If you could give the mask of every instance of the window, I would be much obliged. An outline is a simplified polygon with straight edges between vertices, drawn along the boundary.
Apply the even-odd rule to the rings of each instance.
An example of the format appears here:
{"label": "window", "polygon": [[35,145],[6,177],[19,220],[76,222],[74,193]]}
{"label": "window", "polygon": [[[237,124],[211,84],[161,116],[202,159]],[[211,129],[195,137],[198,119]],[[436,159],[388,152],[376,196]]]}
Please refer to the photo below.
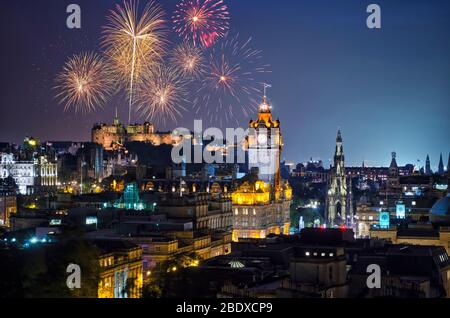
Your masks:
{"label": "window", "polygon": [[305,252],[305,256],[310,256],[310,252]]}
{"label": "window", "polygon": [[373,220],[373,216],[370,216],[368,217],[370,222],[371,221]]}
{"label": "window", "polygon": [[334,256],[334,253],[329,253],[329,256],[332,257]]}
{"label": "window", "polygon": [[321,253],[321,256],[324,257],[325,257],[326,254],[325,253]]}

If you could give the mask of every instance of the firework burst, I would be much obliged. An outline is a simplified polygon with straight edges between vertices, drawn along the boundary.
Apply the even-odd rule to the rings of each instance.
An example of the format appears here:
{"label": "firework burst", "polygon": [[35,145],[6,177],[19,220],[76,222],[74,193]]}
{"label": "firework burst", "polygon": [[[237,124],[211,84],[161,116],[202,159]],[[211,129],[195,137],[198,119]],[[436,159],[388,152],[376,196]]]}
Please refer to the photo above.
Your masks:
{"label": "firework burst", "polygon": [[177,5],[177,8],[173,17],[174,29],[179,35],[187,40],[193,41],[194,45],[200,44],[206,47],[212,46],[218,38],[223,37],[229,29],[229,14],[227,5],[225,4],[223,0],[184,0]]}
{"label": "firework burst", "polygon": [[120,86],[125,87],[128,93],[129,103],[129,123],[131,120],[131,110],[133,103],[133,96],[135,88],[135,82],[139,80],[152,64],[159,62],[164,52],[165,41],[164,18],[164,14],[160,6],[153,1],[148,4],[139,15],[138,7],[140,2],[133,0],[123,1],[123,6],[117,5],[115,10],[112,10],[108,18],[109,24],[103,29],[103,38],[102,44],[109,59],[114,76]]}
{"label": "firework burst", "polygon": [[213,48],[210,53],[207,60],[206,71],[198,91],[198,96],[194,101],[194,105],[197,113],[205,114],[213,122],[218,122],[222,125],[223,121],[227,122],[233,118],[237,121],[238,113],[248,118],[249,112],[256,109],[260,101],[262,91],[263,83],[267,81],[266,77],[270,71],[269,66],[262,63],[262,51],[251,49],[251,39],[241,43],[238,34],[233,37],[224,39],[223,43]]}
{"label": "firework burst", "polygon": [[144,73],[137,87],[137,108],[142,117],[149,119],[157,123],[165,123],[166,119],[170,119],[176,122],[177,117],[181,116],[181,111],[187,110],[182,106],[187,102],[187,92],[186,88],[188,81],[180,75],[179,71],[172,67],[168,67],[164,65],[158,65],[153,67],[147,72]]}
{"label": "firework burst", "polygon": [[205,70],[204,59],[203,55],[202,50],[194,45],[187,42],[184,42],[175,48],[172,54],[171,61],[173,65],[177,68],[184,77],[198,79],[203,74]]}
{"label": "firework burst", "polygon": [[75,112],[89,113],[97,108],[103,106],[111,92],[111,86],[110,73],[107,66],[101,58],[96,53],[81,53],[74,56],[67,61],[61,73],[57,76],[56,80],[58,84],[55,88],[57,91],[56,98],[59,99],[60,103],[65,105],[65,110],[75,106]]}

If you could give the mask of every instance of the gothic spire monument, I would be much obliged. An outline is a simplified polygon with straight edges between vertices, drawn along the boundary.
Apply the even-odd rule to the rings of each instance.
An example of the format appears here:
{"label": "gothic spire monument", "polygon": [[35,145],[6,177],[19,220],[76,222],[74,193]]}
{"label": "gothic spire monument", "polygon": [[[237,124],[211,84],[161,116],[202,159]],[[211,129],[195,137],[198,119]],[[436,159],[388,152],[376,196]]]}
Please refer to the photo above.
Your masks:
{"label": "gothic spire monument", "polygon": [[340,130],[338,130],[336,141],[336,145],[334,159],[334,165],[330,170],[331,177],[328,188],[326,203],[326,217],[328,225],[332,226],[339,225],[345,225],[349,226],[352,224],[353,216],[353,210],[351,186],[348,181],[345,172],[345,166],[342,135]]}

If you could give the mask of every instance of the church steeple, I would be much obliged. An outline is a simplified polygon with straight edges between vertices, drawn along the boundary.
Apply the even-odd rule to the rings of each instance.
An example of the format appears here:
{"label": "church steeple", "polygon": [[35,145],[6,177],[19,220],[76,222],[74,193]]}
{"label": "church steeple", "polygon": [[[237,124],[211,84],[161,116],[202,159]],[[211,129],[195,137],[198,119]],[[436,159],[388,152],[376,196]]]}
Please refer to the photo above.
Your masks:
{"label": "church steeple", "polygon": [[432,173],[430,161],[429,155],[427,153],[426,161],[425,170],[425,174],[427,175],[431,175]]}
{"label": "church steeple", "polygon": [[444,166],[443,161],[442,154],[441,152],[440,157],[438,168],[438,173],[439,175],[443,175],[444,173]]}
{"label": "church steeple", "polygon": [[389,167],[388,178],[388,188],[394,190],[398,188],[399,184],[399,169],[396,160],[396,153],[394,150],[391,154],[392,157],[391,162]]}
{"label": "church steeple", "polygon": [[396,152],[393,152],[391,153],[392,157],[389,169],[397,169],[398,167],[396,160]]}

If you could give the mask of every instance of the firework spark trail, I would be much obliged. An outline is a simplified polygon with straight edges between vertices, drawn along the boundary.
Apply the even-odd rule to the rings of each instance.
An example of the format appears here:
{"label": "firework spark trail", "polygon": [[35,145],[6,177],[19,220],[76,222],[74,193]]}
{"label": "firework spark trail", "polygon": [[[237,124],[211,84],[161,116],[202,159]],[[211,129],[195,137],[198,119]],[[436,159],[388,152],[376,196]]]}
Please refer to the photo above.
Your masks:
{"label": "firework spark trail", "polygon": [[222,126],[223,120],[227,122],[237,116],[243,115],[247,118],[250,110],[255,110],[260,102],[262,84],[268,81],[266,77],[270,70],[268,65],[262,63],[262,51],[251,49],[251,38],[242,43],[239,40],[239,34],[229,38],[225,38],[221,44],[212,48],[207,59],[206,71],[201,82],[200,88],[196,91],[198,95],[194,101],[194,106],[197,114],[204,113],[212,121],[219,121]]}
{"label": "firework spark trail", "polygon": [[76,112],[88,113],[94,110],[98,107],[102,107],[111,93],[111,81],[109,69],[103,60],[96,53],[83,53],[72,56],[66,63],[61,73],[56,76],[57,86],[54,87],[57,91],[56,98],[59,99],[60,104],[65,104],[64,111],[74,106]]}
{"label": "firework spark trail", "polygon": [[135,82],[140,79],[144,71],[149,69],[152,64],[159,62],[164,52],[164,47],[166,43],[164,25],[165,25],[164,14],[161,6],[157,4],[153,1],[149,2],[140,15],[138,11],[139,2],[135,0],[123,1],[123,6],[116,5],[116,10],[112,10],[108,18],[109,24],[103,29],[103,39],[102,44],[111,63],[114,74],[117,79],[118,83],[123,85],[127,88],[129,100],[129,124],[131,121],[131,111],[133,103],[133,95],[135,88]]}
{"label": "firework spark trail", "polygon": [[194,45],[184,41],[173,50],[170,61],[180,72],[183,76],[192,79],[199,79],[204,72],[205,71],[204,58],[202,50]]}
{"label": "firework spark trail", "polygon": [[230,19],[227,5],[225,4],[223,0],[184,0],[177,5],[177,8],[173,17],[174,29],[179,35],[187,40],[191,40],[195,44],[200,44],[206,47],[210,47],[216,42],[218,38],[223,37],[229,29],[229,21]]}
{"label": "firework spark trail", "polygon": [[187,109],[182,105],[190,102],[187,99],[187,91],[186,87],[189,81],[183,77],[177,69],[160,64],[151,68],[149,71],[144,73],[137,86],[137,104],[138,110],[142,116],[155,122],[165,123],[166,119],[169,118],[175,122],[177,121],[177,117],[181,116],[181,112]]}

